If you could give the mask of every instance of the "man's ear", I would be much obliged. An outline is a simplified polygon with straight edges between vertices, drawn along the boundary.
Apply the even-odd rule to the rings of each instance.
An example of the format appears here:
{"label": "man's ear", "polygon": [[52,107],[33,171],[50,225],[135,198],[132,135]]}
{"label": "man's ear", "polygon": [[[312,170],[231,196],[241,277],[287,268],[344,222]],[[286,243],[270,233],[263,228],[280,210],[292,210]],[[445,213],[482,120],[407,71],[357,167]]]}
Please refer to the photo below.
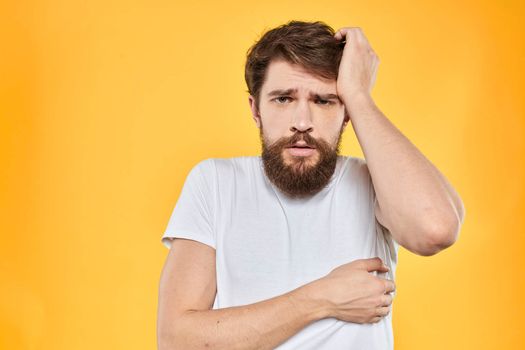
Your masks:
{"label": "man's ear", "polygon": [[256,106],[255,99],[251,94],[248,99],[249,99],[250,109],[251,109],[252,117],[254,120],[258,128],[260,128],[261,123],[259,111],[258,111]]}

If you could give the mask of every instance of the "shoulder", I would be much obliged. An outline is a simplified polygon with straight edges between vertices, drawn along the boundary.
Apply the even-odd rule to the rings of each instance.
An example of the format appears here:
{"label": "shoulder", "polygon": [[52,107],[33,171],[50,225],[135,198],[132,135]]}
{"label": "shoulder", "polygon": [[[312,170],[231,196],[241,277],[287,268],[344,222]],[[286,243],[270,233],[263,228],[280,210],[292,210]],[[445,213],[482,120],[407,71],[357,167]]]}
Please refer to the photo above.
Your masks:
{"label": "shoulder", "polygon": [[341,156],[341,168],[337,182],[338,186],[343,186],[344,190],[349,189],[353,191],[361,191],[366,197],[365,193],[371,191],[372,181],[370,173],[365,159],[360,157],[348,156]]}
{"label": "shoulder", "polygon": [[210,177],[213,171],[214,165],[212,157],[207,159],[204,159],[196,162],[190,169],[187,175],[187,179],[191,181],[201,181]]}
{"label": "shoulder", "polygon": [[192,170],[198,171],[205,176],[216,177],[232,176],[233,174],[245,173],[249,172],[257,168],[260,164],[260,156],[238,156],[240,157],[220,158],[210,158],[204,159],[195,164]]}
{"label": "shoulder", "polygon": [[354,177],[359,176],[365,178],[370,177],[367,164],[365,159],[360,157],[350,156],[340,156],[343,168],[343,172]]}

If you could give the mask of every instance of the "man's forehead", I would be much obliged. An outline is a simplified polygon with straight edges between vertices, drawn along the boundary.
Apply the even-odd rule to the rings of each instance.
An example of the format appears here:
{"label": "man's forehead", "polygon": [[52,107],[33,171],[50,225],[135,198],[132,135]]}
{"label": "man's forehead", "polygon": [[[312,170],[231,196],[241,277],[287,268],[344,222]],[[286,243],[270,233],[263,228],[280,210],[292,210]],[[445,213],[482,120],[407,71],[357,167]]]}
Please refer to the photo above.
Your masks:
{"label": "man's forehead", "polygon": [[315,94],[324,95],[331,94],[336,95],[336,80],[323,79],[305,70],[305,68],[295,64],[291,64],[285,61],[280,60],[271,62],[268,68],[267,75],[262,89],[264,94],[275,95],[279,92],[286,92],[286,94]]}

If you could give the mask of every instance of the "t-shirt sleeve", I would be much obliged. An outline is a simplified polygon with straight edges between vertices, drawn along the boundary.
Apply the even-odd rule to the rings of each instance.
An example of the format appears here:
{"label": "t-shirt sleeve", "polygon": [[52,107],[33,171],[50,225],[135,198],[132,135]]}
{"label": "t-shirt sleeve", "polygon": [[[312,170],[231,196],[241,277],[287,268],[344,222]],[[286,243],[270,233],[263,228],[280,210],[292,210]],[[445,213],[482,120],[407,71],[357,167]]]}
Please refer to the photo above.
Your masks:
{"label": "t-shirt sleeve", "polygon": [[213,216],[214,212],[213,200],[214,192],[212,186],[212,172],[213,168],[212,159],[206,159],[198,163],[192,168],[187,176],[180,194],[163,235],[161,241],[167,248],[171,248],[172,238],[182,238],[194,240],[208,245],[215,249],[216,245]]}

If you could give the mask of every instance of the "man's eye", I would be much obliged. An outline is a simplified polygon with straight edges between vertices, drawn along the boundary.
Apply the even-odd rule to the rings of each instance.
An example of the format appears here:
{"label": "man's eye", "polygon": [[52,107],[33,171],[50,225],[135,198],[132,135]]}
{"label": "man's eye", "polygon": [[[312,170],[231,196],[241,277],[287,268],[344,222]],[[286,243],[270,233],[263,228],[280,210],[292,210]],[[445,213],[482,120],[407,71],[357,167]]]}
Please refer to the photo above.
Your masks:
{"label": "man's eye", "polygon": [[282,103],[280,102],[284,102],[283,99],[290,99],[290,97],[284,96],[279,96],[281,97],[277,97],[275,100],[279,102],[281,105]]}
{"label": "man's eye", "polygon": [[323,105],[327,105],[331,104],[331,101],[327,100],[318,99],[317,102],[322,102],[319,104]]}

